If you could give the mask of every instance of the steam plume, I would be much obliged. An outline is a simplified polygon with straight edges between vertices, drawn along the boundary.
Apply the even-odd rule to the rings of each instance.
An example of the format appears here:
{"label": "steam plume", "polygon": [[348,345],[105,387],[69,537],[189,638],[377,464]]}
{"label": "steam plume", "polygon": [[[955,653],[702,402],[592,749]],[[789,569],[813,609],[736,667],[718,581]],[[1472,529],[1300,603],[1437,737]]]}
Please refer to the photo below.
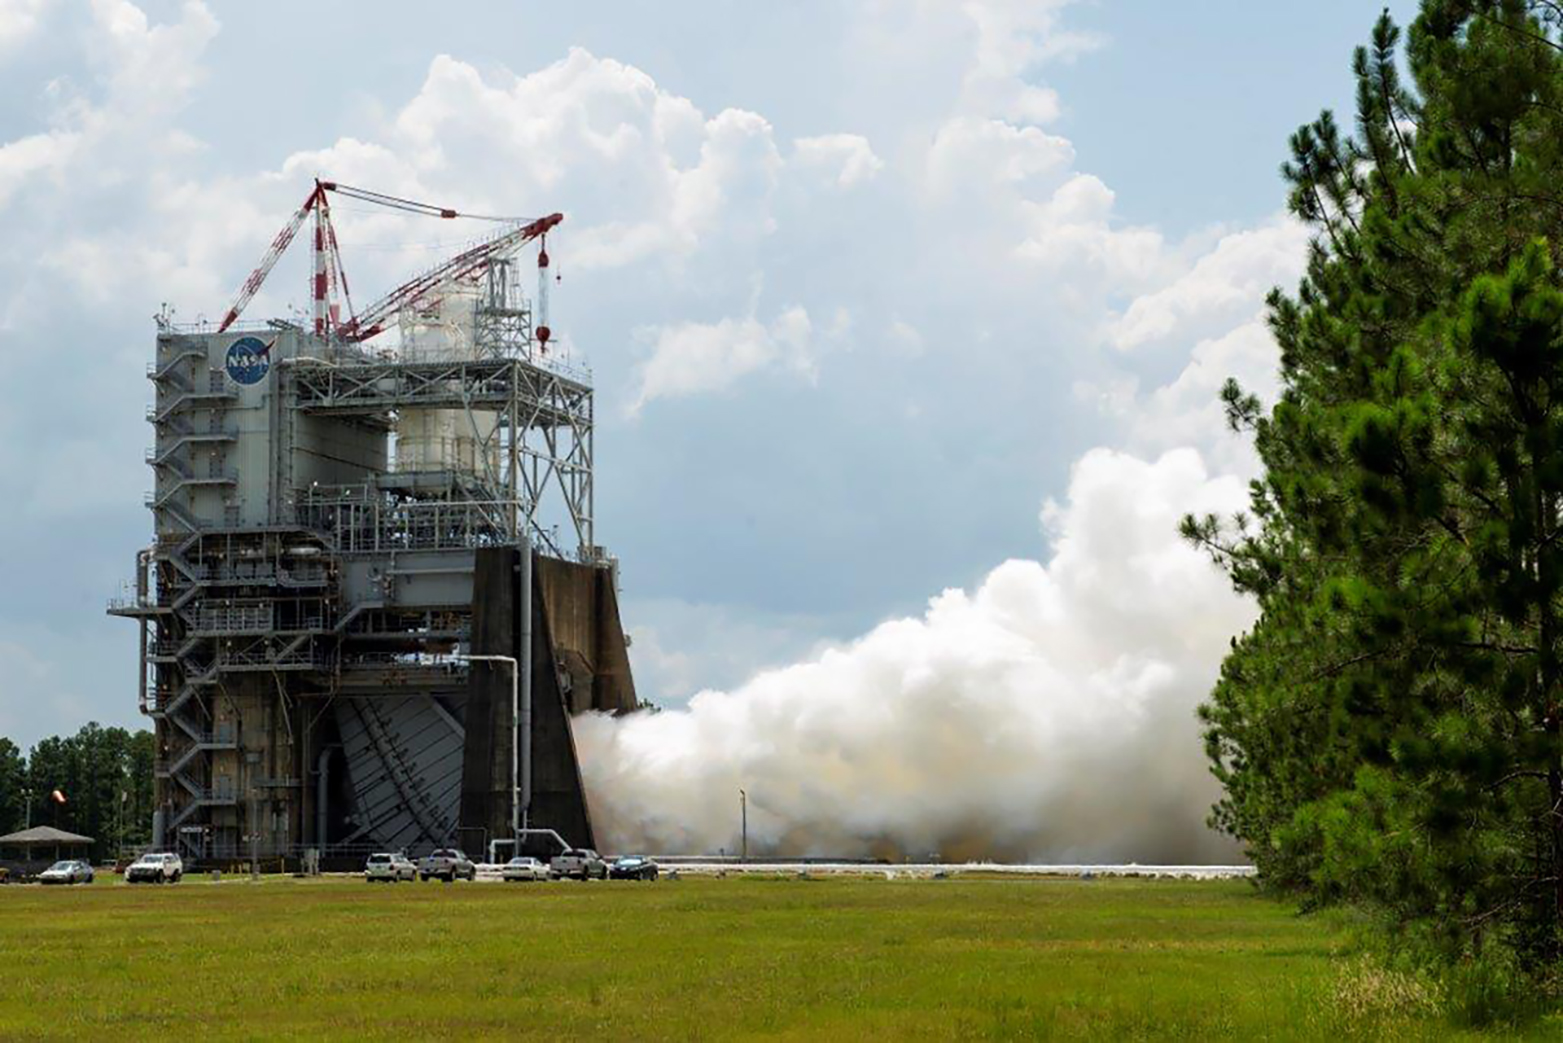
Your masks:
{"label": "steam plume", "polygon": [[735,851],[739,843],[738,788],[748,791],[750,853],[1095,861],[1183,862],[1232,861],[1237,851],[1203,824],[1217,789],[1206,769],[1193,710],[1209,689],[1229,639],[1249,624],[1254,612],[1203,557],[1177,537],[1176,520],[1185,511],[1233,511],[1246,501],[1240,480],[1209,477],[1197,452],[1183,448],[1152,462],[1100,449],[1087,454],[1073,469],[1067,503],[1044,508],[1043,519],[1054,538],[1049,561],[1009,560],[992,571],[973,594],[951,589],[932,599],[923,618],[890,620],[851,644],[799,664],[759,674],[733,692],[701,691],[681,710],[614,719],[597,715],[577,721],[577,737],[594,817],[609,849],[691,852]]}

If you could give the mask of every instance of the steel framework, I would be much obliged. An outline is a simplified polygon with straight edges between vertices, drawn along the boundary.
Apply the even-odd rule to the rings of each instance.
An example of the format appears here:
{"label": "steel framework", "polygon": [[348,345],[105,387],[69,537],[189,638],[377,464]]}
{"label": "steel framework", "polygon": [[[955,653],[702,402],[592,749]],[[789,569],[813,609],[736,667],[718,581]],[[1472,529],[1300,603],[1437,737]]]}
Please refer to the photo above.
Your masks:
{"label": "steel framework", "polygon": [[[393,290],[358,315],[340,319],[333,306],[347,284],[324,196],[329,190],[444,218],[455,213],[321,181],[246,282],[219,327],[177,328],[160,316],[150,406],[153,544],[138,555],[135,590],[108,610],[140,621],[140,707],[156,721],[159,818],[153,833],[196,862],[243,855],[292,856],[309,847],[345,853],[449,844],[460,828],[472,772],[482,781],[486,751],[504,725],[465,663],[482,621],[486,642],[510,640],[498,620],[506,612],[531,618],[530,589],[481,615],[476,561],[485,560],[487,590],[497,590],[493,562],[506,556],[531,563],[533,549],[557,560],[581,611],[572,610],[569,659],[553,660],[538,683],[589,693],[598,669],[608,672],[600,696],[579,696],[577,709],[636,706],[614,599],[612,562],[595,542],[593,526],[593,394],[589,377],[551,356],[542,302],[548,281],[546,250],[539,250],[539,299],[530,303],[520,289],[514,249],[545,235],[561,217],[518,223]],[[236,321],[308,214],[316,216],[313,326]],[[462,332],[426,350],[365,345],[400,316]],[[404,429],[419,431],[430,451],[400,454]],[[453,429],[461,445],[453,455],[441,448]]]}
{"label": "steel framework", "polygon": [[[243,431],[230,417],[240,398],[197,335],[161,334],[162,358],[147,371],[158,394],[147,414],[156,442],[145,454],[157,484],[147,499],[158,538],[139,558],[136,594],[111,604],[110,611],[142,621],[141,707],[160,724],[157,764],[171,841],[193,860],[246,849],[258,826],[236,823],[275,805],[277,793],[302,790],[311,737],[290,719],[319,717],[301,710],[300,697],[335,705],[344,758],[380,766],[354,774],[352,785],[364,818],[342,845],[355,846],[377,831],[413,844],[447,842],[453,828],[452,719],[437,698],[461,698],[468,671],[446,656],[470,636],[469,610],[408,608],[343,589],[343,571],[349,560],[383,561],[408,552],[458,552],[530,542],[559,557],[597,562],[592,530],[592,389],[585,378],[535,353],[529,313],[506,264],[494,264],[476,301],[477,358],[429,362],[376,357],[355,345],[327,340],[308,345],[276,363],[279,416],[311,416],[394,433],[400,415],[419,409],[457,410],[476,434],[481,414],[497,415],[478,456],[501,466],[472,473],[373,473],[346,485],[311,484],[285,490],[284,507],[260,526],[199,508],[195,492],[207,488],[228,499],[240,485]],[[275,691],[276,741],[267,744],[266,764],[252,764],[236,720],[255,717],[254,709],[233,709],[267,684]],[[286,844],[276,837],[256,848],[269,854],[298,845],[298,828]],[[396,740],[405,729],[428,737],[411,745]],[[564,539],[546,523],[555,516],[565,523]]]}

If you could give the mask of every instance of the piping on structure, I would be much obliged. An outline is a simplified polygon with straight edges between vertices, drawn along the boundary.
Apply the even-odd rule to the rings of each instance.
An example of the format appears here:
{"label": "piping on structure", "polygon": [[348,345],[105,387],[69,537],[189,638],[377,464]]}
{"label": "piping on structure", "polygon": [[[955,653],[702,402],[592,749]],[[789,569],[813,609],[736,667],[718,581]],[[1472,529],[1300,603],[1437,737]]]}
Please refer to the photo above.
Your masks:
{"label": "piping on structure", "polygon": [[[328,190],[448,220],[457,212],[319,181],[215,329],[158,322],[152,380],[153,545],[138,555],[135,592],[109,606],[141,626],[140,700],[157,733],[155,843],[205,865],[250,859],[300,859],[313,848],[327,865],[354,865],[371,849],[419,853],[450,844],[475,854],[512,835],[515,759],[529,764],[526,851],[549,829],[581,847],[595,842],[570,730],[572,714],[638,706],[617,606],[617,567],[593,532],[593,395],[589,378],[552,357],[519,281],[518,251],[537,241],[541,296],[549,274],[541,239],[563,218],[506,222],[498,233],[354,314],[325,198]],[[307,215],[316,216],[313,323],[241,323],[241,314]],[[516,758],[519,730],[506,671],[471,666],[471,654],[513,658],[532,711],[527,757]],[[393,328],[401,340],[394,350],[370,347],[370,339]]]}

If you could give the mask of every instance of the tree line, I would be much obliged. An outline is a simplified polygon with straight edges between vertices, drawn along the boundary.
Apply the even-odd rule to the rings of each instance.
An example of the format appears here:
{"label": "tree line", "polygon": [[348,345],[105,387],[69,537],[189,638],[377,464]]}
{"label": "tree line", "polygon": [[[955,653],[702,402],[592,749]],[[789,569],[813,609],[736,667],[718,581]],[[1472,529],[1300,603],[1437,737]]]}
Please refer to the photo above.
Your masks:
{"label": "tree line", "polygon": [[[43,738],[25,754],[12,740],[0,736],[0,836],[12,833],[30,825],[46,825],[93,837],[92,858],[99,861],[113,858],[121,847],[149,843],[153,805],[154,742],[151,732],[88,723],[72,736]],[[56,790],[65,798],[63,803],[53,798]]]}
{"label": "tree line", "polygon": [[1376,912],[1399,948],[1488,982],[1555,983],[1563,949],[1563,275],[1563,4],[1552,0],[1425,0],[1406,34],[1384,13],[1352,61],[1357,108],[1350,128],[1327,111],[1292,135],[1285,175],[1291,212],[1315,231],[1305,276],[1294,293],[1272,292],[1267,316],[1280,352],[1280,396],[1269,405],[1229,380],[1222,394],[1230,427],[1251,434],[1264,468],[1245,515],[1185,518],[1183,527],[1261,607],[1258,623],[1235,643],[1203,712],[1208,753],[1225,790],[1212,822],[1245,841],[1266,887],[1301,895],[1308,904],[1347,903]]}

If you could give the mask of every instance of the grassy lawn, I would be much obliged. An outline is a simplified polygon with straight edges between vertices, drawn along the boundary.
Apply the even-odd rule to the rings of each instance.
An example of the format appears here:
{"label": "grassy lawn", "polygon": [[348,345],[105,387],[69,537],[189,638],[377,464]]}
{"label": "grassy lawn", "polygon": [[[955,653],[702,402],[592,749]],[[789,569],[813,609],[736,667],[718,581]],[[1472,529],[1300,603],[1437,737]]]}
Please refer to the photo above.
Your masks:
{"label": "grassy lawn", "polygon": [[[1188,1039],[1451,1038],[1448,1026],[1348,952],[1346,940],[1330,925],[1253,896],[1247,883],[962,878],[934,881],[863,879],[695,879],[642,883],[368,885],[357,880],[272,878],[131,888],[116,880],[76,889],[0,888],[0,1038],[515,1037],[536,1032],[582,1039],[916,1039],[1040,1037]],[[1537,1038],[1552,1038],[1563,1022],[1535,1026]]]}

